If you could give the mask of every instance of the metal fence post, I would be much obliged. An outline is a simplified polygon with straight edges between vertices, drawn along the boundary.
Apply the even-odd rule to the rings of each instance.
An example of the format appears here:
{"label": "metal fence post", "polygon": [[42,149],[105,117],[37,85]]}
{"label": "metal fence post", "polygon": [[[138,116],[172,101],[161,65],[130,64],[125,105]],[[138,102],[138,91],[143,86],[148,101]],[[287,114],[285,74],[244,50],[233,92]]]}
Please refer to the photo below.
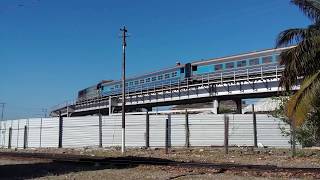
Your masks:
{"label": "metal fence post", "polygon": [[185,111],[185,145],[188,149],[190,146],[190,138],[189,123],[189,115],[187,109]]}
{"label": "metal fence post", "polygon": [[145,141],[146,145],[145,143],[146,148],[149,148],[150,146],[150,137],[149,139],[150,133],[150,118],[149,113],[147,110],[146,117],[146,128]]}
{"label": "metal fence post", "polygon": [[24,138],[23,149],[26,149],[27,147],[28,139],[27,138],[28,134],[27,130],[28,132],[27,127],[25,124],[24,129]]}
{"label": "metal fence post", "polygon": [[41,149],[42,145],[42,130],[43,122],[43,118],[41,118],[40,121],[40,141],[39,139],[40,143],[39,141],[40,144],[39,145]]}
{"label": "metal fence post", "polygon": [[171,119],[171,115],[169,113],[168,116],[166,119],[166,123],[165,138],[165,153],[168,154],[168,149],[171,143],[170,144],[171,139],[170,135],[171,137],[170,128],[171,128],[169,124],[170,124]]}
{"label": "metal fence post", "polygon": [[12,140],[12,127],[10,127],[9,130],[9,134],[8,145],[8,149],[11,149],[12,145],[11,146]]}
{"label": "metal fence post", "polygon": [[102,142],[103,144],[102,140],[103,142],[102,137],[102,115],[100,112],[99,117],[99,148],[102,148],[103,147]]}
{"label": "metal fence post", "polygon": [[254,137],[254,147],[258,147],[257,142],[257,128],[256,115],[254,107],[254,104],[252,104],[252,108],[253,120],[253,131],[254,135],[253,133]]}
{"label": "metal fence post", "polygon": [[17,140],[16,141],[17,143],[16,147],[18,148],[19,147],[19,143],[20,129],[20,120],[18,120],[18,124],[17,133]]}
{"label": "metal fence post", "polygon": [[292,146],[291,144],[292,157],[295,157],[296,155],[296,123],[294,117],[291,121],[291,140]]}
{"label": "metal fence post", "polygon": [[63,117],[61,115],[61,110],[59,113],[59,139],[58,148],[62,148],[62,144],[63,136],[62,138],[63,134]]}
{"label": "metal fence post", "polygon": [[228,154],[229,138],[229,118],[225,113],[224,116],[224,143],[225,153]]}

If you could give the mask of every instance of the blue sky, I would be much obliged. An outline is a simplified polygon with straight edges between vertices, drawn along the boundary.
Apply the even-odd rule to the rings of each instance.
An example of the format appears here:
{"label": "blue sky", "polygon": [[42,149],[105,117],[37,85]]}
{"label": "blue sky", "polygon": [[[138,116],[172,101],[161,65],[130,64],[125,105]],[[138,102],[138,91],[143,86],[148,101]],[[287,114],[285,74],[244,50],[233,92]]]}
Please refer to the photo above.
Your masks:
{"label": "blue sky", "polygon": [[295,6],[290,4],[288,0],[238,0],[220,1],[204,0],[200,1],[172,0],[138,0],[134,1],[90,0],[0,0],[0,102],[7,102],[5,118],[15,118],[36,116],[41,113],[41,108],[49,108],[55,105],[75,98],[78,90],[94,84],[103,79],[119,79],[121,75],[121,42],[119,28],[126,24],[130,34],[128,41],[127,58],[127,75],[139,74],[174,65],[178,61],[185,62],[234,54],[274,47],[276,37],[279,32],[288,28],[308,26],[309,21]]}

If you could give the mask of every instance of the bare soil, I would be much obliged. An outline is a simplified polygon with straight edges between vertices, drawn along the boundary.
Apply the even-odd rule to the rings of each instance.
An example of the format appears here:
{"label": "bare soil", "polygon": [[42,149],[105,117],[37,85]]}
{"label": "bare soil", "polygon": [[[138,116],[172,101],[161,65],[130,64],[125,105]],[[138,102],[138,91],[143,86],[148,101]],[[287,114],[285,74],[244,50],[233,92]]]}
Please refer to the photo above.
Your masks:
{"label": "bare soil", "polygon": [[[46,160],[17,158],[12,158],[0,157],[0,167],[1,179],[28,179],[32,178],[47,179],[142,179],[255,179],[304,178],[311,179],[320,178],[320,175],[309,173],[266,172],[234,171],[230,170],[226,171],[221,171],[221,169],[195,168],[188,168],[164,166],[150,166],[146,165],[122,167],[100,166],[93,166],[73,164],[63,164]],[[304,149],[299,150],[296,157],[292,158],[289,149],[254,149],[245,147],[243,148],[231,148],[227,155],[222,148],[189,148],[191,149],[180,148],[170,149],[170,154],[165,154],[164,149],[157,148],[149,149],[138,148],[132,149],[127,149],[126,156],[150,157],[188,162],[225,163],[267,165],[275,165],[281,167],[320,168],[320,150]],[[122,156],[119,148],[72,148],[68,149],[42,148],[43,149],[11,150],[3,149],[0,151],[34,152],[85,155],[93,156],[114,157]]]}

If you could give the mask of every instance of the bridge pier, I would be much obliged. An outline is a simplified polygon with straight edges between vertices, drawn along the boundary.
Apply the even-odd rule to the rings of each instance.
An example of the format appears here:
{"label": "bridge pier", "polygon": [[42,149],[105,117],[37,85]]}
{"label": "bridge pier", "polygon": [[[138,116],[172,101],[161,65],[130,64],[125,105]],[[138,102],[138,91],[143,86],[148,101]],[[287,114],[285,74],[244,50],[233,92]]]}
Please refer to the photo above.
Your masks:
{"label": "bridge pier", "polygon": [[238,98],[240,99],[235,99],[234,102],[236,103],[237,111],[236,109],[236,114],[242,114],[242,99]]}
{"label": "bridge pier", "polygon": [[213,101],[213,107],[212,111],[214,114],[218,114],[219,110],[219,102],[217,98],[214,98]]}

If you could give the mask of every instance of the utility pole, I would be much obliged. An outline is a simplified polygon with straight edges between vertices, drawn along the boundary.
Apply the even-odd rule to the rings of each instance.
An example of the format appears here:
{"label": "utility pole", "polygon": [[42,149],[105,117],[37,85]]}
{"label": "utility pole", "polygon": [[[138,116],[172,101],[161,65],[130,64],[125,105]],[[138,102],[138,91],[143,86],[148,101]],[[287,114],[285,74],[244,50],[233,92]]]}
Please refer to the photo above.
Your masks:
{"label": "utility pole", "polygon": [[125,113],[126,109],[125,108],[126,101],[125,97],[126,93],[125,88],[127,87],[125,86],[126,82],[125,70],[126,70],[125,66],[126,64],[125,60],[126,56],[126,44],[127,30],[125,26],[119,30],[122,31],[122,37],[123,43],[122,41],[123,52],[122,69],[122,149],[121,147],[122,154],[125,154]]}

